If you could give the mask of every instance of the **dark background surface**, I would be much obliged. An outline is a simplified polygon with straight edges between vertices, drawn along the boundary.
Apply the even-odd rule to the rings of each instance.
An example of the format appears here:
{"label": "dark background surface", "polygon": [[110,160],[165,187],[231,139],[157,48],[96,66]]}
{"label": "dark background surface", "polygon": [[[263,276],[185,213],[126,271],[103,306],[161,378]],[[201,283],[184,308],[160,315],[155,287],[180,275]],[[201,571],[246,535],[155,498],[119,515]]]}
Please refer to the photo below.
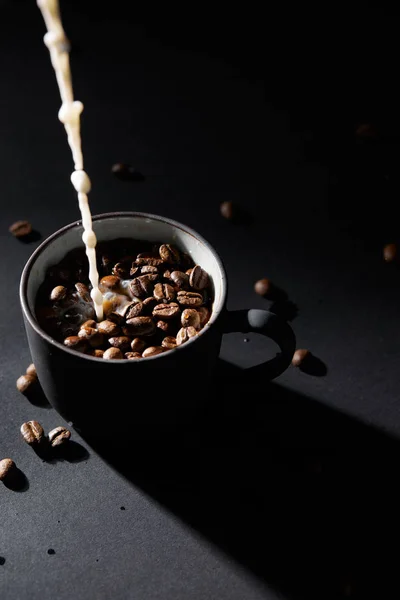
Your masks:
{"label": "dark background surface", "polygon": [[[28,480],[20,492],[0,487],[0,597],[11,598],[259,599],[398,598],[400,585],[396,579],[399,526],[399,330],[400,270],[382,260],[382,244],[398,240],[398,104],[395,56],[398,49],[390,18],[381,19],[378,13],[358,15],[267,10],[267,16],[248,3],[239,10],[211,7],[135,7],[134,15],[127,15],[127,4],[117,2],[90,15],[90,2],[63,2],[64,27],[73,45],[71,56],[75,96],[85,104],[82,131],[86,169],[92,180],[91,206],[94,214],[116,210],[145,211],[172,217],[196,229],[212,243],[226,264],[230,285],[228,308],[270,307],[272,303],[253,294],[253,281],[266,275],[286,292],[291,303],[280,303],[271,308],[291,319],[300,347],[308,347],[326,366],[322,377],[291,368],[273,384],[266,383],[261,364],[274,348],[256,336],[226,335],[214,381],[204,383],[204,408],[197,420],[161,447],[143,443],[121,452],[109,447],[94,447],[74,433],[75,444],[64,459],[45,464],[20,440],[19,427],[24,420],[38,419],[47,430],[63,422],[52,409],[32,405],[15,390],[15,381],[30,361],[18,300],[18,281],[25,262],[40,241],[25,245],[10,236],[8,226],[17,219],[29,219],[44,238],[79,215],[69,176],[73,167],[64,132],[57,118],[60,101],[48,54],[41,41],[45,28],[34,2],[2,1],[0,24],[0,76],[1,252],[0,457],[12,456]],[[128,161],[146,175],[143,183],[124,183],[114,179],[109,170],[116,161]],[[236,225],[219,215],[219,203],[230,199],[246,210],[247,218]],[[380,134],[374,139],[360,140],[354,134],[357,125],[372,121]]]}

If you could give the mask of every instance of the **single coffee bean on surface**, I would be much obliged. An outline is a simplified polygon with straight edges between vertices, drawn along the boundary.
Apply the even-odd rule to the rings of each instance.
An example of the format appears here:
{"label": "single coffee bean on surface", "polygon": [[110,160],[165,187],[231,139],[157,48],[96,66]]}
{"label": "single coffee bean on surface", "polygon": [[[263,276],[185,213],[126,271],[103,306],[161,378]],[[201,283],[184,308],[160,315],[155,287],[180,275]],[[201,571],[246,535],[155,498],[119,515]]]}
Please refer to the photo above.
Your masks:
{"label": "single coffee bean on surface", "polygon": [[177,344],[176,338],[172,336],[166,336],[162,341],[162,347],[171,350],[175,348],[176,348]]}
{"label": "single coffee bean on surface", "polygon": [[234,210],[234,206],[232,202],[230,201],[225,201],[220,204],[220,212],[223,217],[228,220],[229,220],[233,219],[235,211]]}
{"label": "single coffee bean on surface", "polygon": [[193,309],[185,309],[182,313],[181,317],[181,321],[182,327],[188,327],[192,326],[196,329],[200,329],[200,315],[197,310]]}
{"label": "single coffee bean on surface", "polygon": [[71,432],[66,428],[62,426],[59,426],[50,431],[48,435],[48,439],[51,446],[54,448],[68,442],[71,436]]}
{"label": "single coffee bean on surface", "polygon": [[169,244],[162,244],[159,249],[159,253],[162,260],[167,263],[171,264],[180,263],[180,254],[178,250],[173,246]]}
{"label": "single coffee bean on surface", "polygon": [[36,378],[37,378],[37,374],[35,366],[33,363],[31,363],[26,370],[26,375],[29,376]]}
{"label": "single coffee bean on surface", "polygon": [[120,328],[117,324],[112,321],[108,320],[104,320],[98,324],[98,331],[106,336],[112,337],[118,335],[120,332]]}
{"label": "single coffee bean on surface", "polygon": [[127,359],[132,360],[136,359],[140,359],[142,358],[142,354],[139,352],[126,352],[124,356],[126,360]]}
{"label": "single coffee bean on surface", "polygon": [[58,302],[64,300],[67,294],[67,288],[61,285],[54,287],[50,295],[50,299],[55,302]]}
{"label": "single coffee bean on surface", "polygon": [[37,378],[31,375],[25,375],[20,376],[17,380],[16,385],[16,386],[19,392],[23,394],[28,394],[32,389],[37,380]]}
{"label": "single coffee bean on surface", "polygon": [[177,300],[181,305],[188,306],[201,306],[203,303],[203,297],[201,293],[195,292],[184,291],[180,291],[177,295]]}
{"label": "single coffee bean on surface", "polygon": [[115,336],[117,337],[113,337],[109,338],[108,342],[112,347],[117,348],[118,348],[123,352],[129,348],[131,343],[131,339],[127,336]]}
{"label": "single coffee bean on surface", "polygon": [[24,220],[20,220],[12,224],[9,228],[10,233],[15,237],[18,238],[22,238],[28,235],[32,232],[32,226],[28,221]]}
{"label": "single coffee bean on surface", "polygon": [[155,318],[158,318],[163,320],[167,319],[172,319],[176,317],[180,314],[180,307],[175,302],[168,304],[160,304],[155,306],[152,313]]}
{"label": "single coffee bean on surface", "polygon": [[8,458],[3,458],[5,459],[0,460],[0,481],[6,481],[8,477],[10,477],[15,473],[16,469],[16,465],[14,461],[12,459]]}
{"label": "single coffee bean on surface", "polygon": [[166,283],[159,283],[155,285],[153,294],[156,300],[160,302],[160,301],[171,302],[175,297],[175,290],[170,284]]}
{"label": "single coffee bean on surface", "polygon": [[190,285],[193,289],[198,290],[202,290],[209,285],[209,277],[207,273],[204,269],[197,264],[192,270],[189,280]]}
{"label": "single coffee bean on surface", "polygon": [[294,354],[292,360],[292,365],[297,367],[301,366],[304,362],[310,355],[310,351],[306,349],[297,349]]}
{"label": "single coffee bean on surface", "polygon": [[189,326],[191,327],[183,327],[179,330],[177,334],[176,339],[177,346],[180,346],[191,338],[197,335],[197,330],[193,327]]}
{"label": "single coffee bean on surface", "polygon": [[181,271],[173,271],[170,276],[171,279],[176,286],[180,289],[182,289],[188,286],[189,286],[189,275]]}
{"label": "single coffee bean on surface", "polygon": [[111,347],[106,350],[103,355],[103,359],[106,360],[118,360],[123,358],[123,355],[120,349],[118,348]]}
{"label": "single coffee bean on surface", "polygon": [[262,296],[267,296],[271,294],[273,288],[272,283],[268,278],[264,278],[257,281],[254,286],[254,289],[256,293]]}
{"label": "single coffee bean on surface", "polygon": [[30,445],[39,445],[43,441],[44,437],[44,431],[42,425],[37,421],[29,421],[22,424],[20,430],[23,438],[26,443]]}
{"label": "single coffee bean on surface", "polygon": [[393,262],[397,257],[397,246],[394,242],[389,244],[385,245],[383,249],[383,256],[385,261],[388,262]]}
{"label": "single coffee bean on surface", "polygon": [[155,356],[164,352],[164,348],[159,346],[151,346],[144,350],[143,354],[142,352],[142,357],[145,358]]}
{"label": "single coffee bean on surface", "polygon": [[137,337],[133,339],[131,343],[131,347],[132,351],[138,353],[142,353],[145,347],[145,342],[138,337]]}
{"label": "single coffee bean on surface", "polygon": [[126,325],[127,325],[126,329],[131,332],[131,335],[139,336],[142,335],[148,335],[155,330],[155,325],[151,317],[145,316],[136,317],[127,320]]}

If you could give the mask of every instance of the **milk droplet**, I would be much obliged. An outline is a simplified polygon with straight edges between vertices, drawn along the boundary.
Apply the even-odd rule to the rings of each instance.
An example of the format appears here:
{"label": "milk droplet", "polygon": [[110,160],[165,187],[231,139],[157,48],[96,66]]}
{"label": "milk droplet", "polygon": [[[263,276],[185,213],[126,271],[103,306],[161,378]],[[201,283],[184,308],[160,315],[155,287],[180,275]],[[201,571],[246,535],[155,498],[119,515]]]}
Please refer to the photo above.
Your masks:
{"label": "milk droplet", "polygon": [[90,294],[93,301],[96,305],[102,305],[103,299],[103,297],[99,289],[92,289]]}
{"label": "milk droplet", "polygon": [[97,240],[95,233],[92,231],[86,230],[82,235],[82,239],[85,245],[89,248],[95,248]]}
{"label": "milk droplet", "polygon": [[79,117],[83,110],[83,103],[79,101],[75,101],[71,103],[63,103],[59,111],[58,116],[59,120],[64,124],[78,122]]}
{"label": "milk droplet", "polygon": [[72,173],[71,177],[71,181],[75,189],[79,193],[84,193],[86,194],[90,192],[91,187],[91,183],[89,178],[85,171],[81,170],[77,170]]}

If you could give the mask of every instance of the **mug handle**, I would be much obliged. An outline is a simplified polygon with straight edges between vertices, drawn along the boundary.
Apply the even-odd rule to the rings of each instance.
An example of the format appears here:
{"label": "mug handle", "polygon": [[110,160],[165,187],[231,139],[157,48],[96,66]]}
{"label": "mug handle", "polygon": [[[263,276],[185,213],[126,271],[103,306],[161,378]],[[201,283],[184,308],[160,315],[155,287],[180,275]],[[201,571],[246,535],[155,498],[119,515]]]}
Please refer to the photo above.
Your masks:
{"label": "mug handle", "polygon": [[243,310],[227,311],[226,318],[223,329],[223,333],[240,332],[244,333],[255,332],[265,335],[276,342],[280,348],[281,352],[272,359],[263,364],[263,374],[268,379],[274,379],[285,371],[291,363],[296,346],[296,341],[294,333],[290,325],[275,314],[266,310],[260,309],[252,309],[248,310]]}

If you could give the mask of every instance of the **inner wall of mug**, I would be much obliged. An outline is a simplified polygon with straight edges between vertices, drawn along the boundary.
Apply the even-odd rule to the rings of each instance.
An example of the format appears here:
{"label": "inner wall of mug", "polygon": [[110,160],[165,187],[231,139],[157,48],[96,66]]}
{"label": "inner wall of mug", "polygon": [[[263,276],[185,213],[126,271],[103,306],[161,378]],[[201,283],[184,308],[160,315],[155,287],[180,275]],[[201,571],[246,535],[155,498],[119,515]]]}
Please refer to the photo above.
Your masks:
{"label": "inner wall of mug", "polygon": [[[208,245],[183,228],[156,218],[152,218],[141,216],[119,215],[114,217],[98,218],[93,220],[93,229],[99,242],[114,240],[118,238],[129,238],[139,240],[173,244],[191,256],[195,264],[201,265],[210,276],[214,292],[213,314],[210,323],[215,319],[222,307],[223,300],[224,274],[214,254]],[[43,283],[47,268],[56,264],[71,250],[78,247],[83,247],[82,237],[83,227],[79,224],[61,233],[50,242],[42,248],[31,267],[27,284],[27,300],[31,313],[34,314],[35,300],[39,287]]]}

